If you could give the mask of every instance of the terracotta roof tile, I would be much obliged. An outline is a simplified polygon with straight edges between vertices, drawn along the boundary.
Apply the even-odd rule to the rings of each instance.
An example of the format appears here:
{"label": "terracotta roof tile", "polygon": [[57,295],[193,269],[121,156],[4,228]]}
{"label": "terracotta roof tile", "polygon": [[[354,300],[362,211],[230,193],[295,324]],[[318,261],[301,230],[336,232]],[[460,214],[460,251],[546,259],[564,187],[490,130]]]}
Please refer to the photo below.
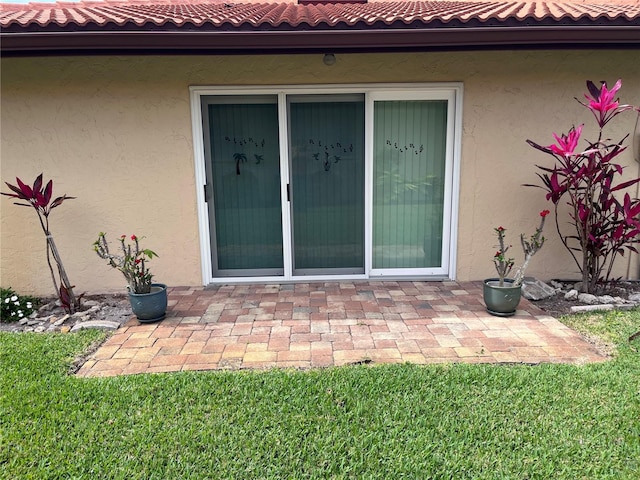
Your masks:
{"label": "terracotta roof tile", "polygon": [[587,3],[555,2],[471,1],[467,0],[449,1],[371,1],[367,3],[347,3],[299,5],[288,0],[274,3],[246,1],[226,3],[221,0],[134,0],[130,1],[93,1],[48,3],[31,3],[26,5],[0,4],[0,27],[89,27],[96,29],[111,24],[134,27],[170,26],[177,27],[188,25],[197,27],[207,24],[214,27],[261,29],[340,28],[359,25],[363,27],[374,25],[448,23],[524,21],[543,21],[617,19],[640,20],[640,0],[591,1]]}

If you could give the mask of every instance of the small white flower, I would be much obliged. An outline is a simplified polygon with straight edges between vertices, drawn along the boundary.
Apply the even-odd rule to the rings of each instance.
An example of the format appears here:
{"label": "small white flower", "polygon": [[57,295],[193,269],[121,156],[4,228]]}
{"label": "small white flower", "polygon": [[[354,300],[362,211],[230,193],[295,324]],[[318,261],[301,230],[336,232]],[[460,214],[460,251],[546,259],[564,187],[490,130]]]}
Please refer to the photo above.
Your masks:
{"label": "small white flower", "polygon": [[15,301],[14,304],[16,306],[20,306],[20,305],[19,301]]}
{"label": "small white flower", "polygon": [[20,311],[20,309],[17,313],[20,319],[21,317],[22,319],[23,315],[22,311]]}
{"label": "small white flower", "polygon": [[27,308],[32,308],[32,304],[31,302],[27,302],[26,305]]}
{"label": "small white flower", "polygon": [[6,298],[5,301],[6,305],[7,304],[10,302],[10,298]]}
{"label": "small white flower", "polygon": [[14,295],[11,297],[11,301],[16,302],[14,301],[18,300],[18,296]]}
{"label": "small white flower", "polygon": [[11,316],[15,316],[15,312],[11,312]]}

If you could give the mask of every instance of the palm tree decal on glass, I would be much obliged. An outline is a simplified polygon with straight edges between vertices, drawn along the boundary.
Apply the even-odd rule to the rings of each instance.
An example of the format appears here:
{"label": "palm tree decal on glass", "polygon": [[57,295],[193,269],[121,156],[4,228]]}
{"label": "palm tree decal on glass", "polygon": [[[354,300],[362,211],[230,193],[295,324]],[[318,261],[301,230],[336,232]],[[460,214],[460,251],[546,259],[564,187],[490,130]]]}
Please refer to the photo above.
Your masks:
{"label": "palm tree decal on glass", "polygon": [[233,157],[235,161],[236,165],[236,175],[240,175],[240,163],[245,163],[247,162],[247,158],[245,154],[243,153],[234,153]]}
{"label": "palm tree decal on glass", "polygon": [[[244,138],[232,137],[227,135],[223,138],[230,146],[233,142],[234,149],[239,147],[240,151],[235,152],[233,155],[233,160],[236,166],[236,175],[241,175],[240,166],[241,163],[247,163],[249,157],[255,159],[255,164],[258,165],[264,161],[264,154],[262,153],[255,153],[256,150],[263,152],[266,144],[264,139],[260,140],[249,137],[248,139]],[[248,149],[250,153],[245,153]]]}

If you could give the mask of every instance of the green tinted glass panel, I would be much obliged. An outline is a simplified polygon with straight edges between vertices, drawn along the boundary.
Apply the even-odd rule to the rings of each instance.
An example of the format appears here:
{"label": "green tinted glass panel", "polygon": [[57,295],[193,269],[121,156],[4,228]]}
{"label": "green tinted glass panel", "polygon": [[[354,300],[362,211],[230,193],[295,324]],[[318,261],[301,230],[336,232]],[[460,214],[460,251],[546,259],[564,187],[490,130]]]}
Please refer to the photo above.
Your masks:
{"label": "green tinted glass panel", "polygon": [[262,269],[283,271],[283,259],[278,134],[278,118],[276,97],[257,101],[247,97],[243,99],[235,99],[237,103],[212,104],[208,106],[211,147],[214,205],[215,252],[218,271],[233,271],[229,274],[257,274]]}
{"label": "green tinted glass panel", "polygon": [[376,101],[374,107],[374,175],[373,236],[373,268],[381,269],[441,267],[446,146],[447,101]]}
{"label": "green tinted glass panel", "polygon": [[303,270],[309,270],[313,273],[337,271],[341,273],[359,273],[364,271],[364,109],[363,96],[309,96],[291,97],[289,102],[293,216],[294,270],[299,274]]}

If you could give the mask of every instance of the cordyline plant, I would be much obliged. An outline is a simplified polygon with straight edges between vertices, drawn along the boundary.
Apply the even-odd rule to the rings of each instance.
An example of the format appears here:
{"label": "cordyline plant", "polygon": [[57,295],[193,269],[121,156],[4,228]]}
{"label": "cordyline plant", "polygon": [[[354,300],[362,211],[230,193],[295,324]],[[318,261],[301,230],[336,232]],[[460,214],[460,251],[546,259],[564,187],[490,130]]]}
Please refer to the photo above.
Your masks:
{"label": "cordyline plant", "polygon": [[[548,209],[540,212],[540,223],[535,232],[529,239],[525,238],[524,234],[519,235],[524,255],[524,262],[517,270],[513,282],[508,286],[521,286],[525,276],[525,272],[532,258],[543,246],[545,239],[542,235],[546,216],[550,213]],[[495,267],[499,277],[499,286],[503,287],[506,278],[511,271],[515,263],[514,259],[507,257],[506,252],[512,247],[505,244],[505,235],[506,229],[501,226],[494,229],[498,238],[498,250],[495,254],[493,260]]]}
{"label": "cordyline plant", "polygon": [[[600,283],[609,282],[616,255],[624,255],[625,250],[637,252],[634,244],[640,242],[640,200],[634,199],[626,192],[622,198],[618,192],[640,182],[640,178],[619,182],[623,167],[613,161],[627,148],[623,144],[628,135],[616,142],[605,137],[604,128],[611,120],[621,113],[636,108],[629,105],[621,105],[615,96],[622,85],[619,79],[610,90],[604,81],[599,88],[592,81],[587,81],[586,103],[575,99],[592,113],[600,130],[595,141],[587,141],[586,150],[576,151],[582,133],[583,125],[571,128],[567,134],[553,135],[557,143],[547,146],[541,146],[530,140],[526,141],[533,147],[555,158],[554,167],[536,166],[543,172],[537,174],[543,185],[527,185],[542,188],[547,192],[545,197],[555,205],[556,228],[563,244],[572,256],[582,275],[582,292],[594,293]],[[558,206],[564,198],[569,208],[569,232],[562,231],[558,217]]]}
{"label": "cordyline plant", "polygon": [[125,277],[128,283],[128,287],[131,293],[140,294],[150,293],[151,289],[152,275],[146,266],[146,262],[159,255],[148,249],[141,249],[139,243],[144,237],[139,238],[135,235],[131,235],[132,244],[124,242],[127,238],[125,234],[119,238],[121,254],[118,255],[110,253],[108,244],[105,233],[101,232],[93,245],[95,251],[99,257],[108,260],[108,265],[121,271]]}
{"label": "cordyline plant", "polygon": [[[1,192],[1,194],[9,197],[16,198],[25,203],[13,202],[18,206],[34,207],[46,238],[46,256],[54,287],[61,304],[67,312],[74,313],[80,306],[81,296],[76,298],[73,290],[74,286],[70,283],[49,227],[49,216],[52,209],[58,207],[66,200],[76,198],[63,195],[52,200],[53,184],[52,179],[44,186],[42,173],[35,180],[32,186],[25,184],[17,177],[15,186],[5,182],[14,193]],[[51,257],[55,263],[58,274],[57,278],[52,264]]]}

